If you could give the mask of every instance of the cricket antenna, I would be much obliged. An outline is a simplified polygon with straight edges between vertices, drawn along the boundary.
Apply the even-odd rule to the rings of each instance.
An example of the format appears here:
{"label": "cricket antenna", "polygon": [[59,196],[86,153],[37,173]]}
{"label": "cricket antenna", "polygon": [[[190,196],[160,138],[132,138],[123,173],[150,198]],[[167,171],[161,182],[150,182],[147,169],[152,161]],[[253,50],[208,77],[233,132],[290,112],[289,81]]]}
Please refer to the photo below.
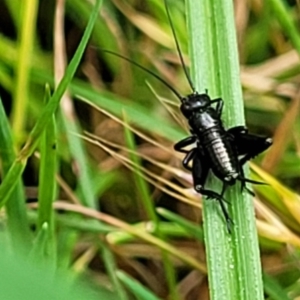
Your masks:
{"label": "cricket antenna", "polygon": [[98,49],[101,51],[118,57],[129,62],[139,68],[143,70],[157,79],[171,90],[178,98],[181,101],[181,103],[183,98],[177,90],[172,87],[168,82],[152,71],[146,68],[134,61],[122,55],[112,51],[104,49]]}
{"label": "cricket antenna", "polygon": [[189,84],[193,92],[197,91],[196,90],[190,76],[183,59],[182,53],[180,48],[179,44],[175,30],[170,14],[167,2],[167,0],[164,0],[164,2],[168,18],[173,35],[180,60],[185,74]]}

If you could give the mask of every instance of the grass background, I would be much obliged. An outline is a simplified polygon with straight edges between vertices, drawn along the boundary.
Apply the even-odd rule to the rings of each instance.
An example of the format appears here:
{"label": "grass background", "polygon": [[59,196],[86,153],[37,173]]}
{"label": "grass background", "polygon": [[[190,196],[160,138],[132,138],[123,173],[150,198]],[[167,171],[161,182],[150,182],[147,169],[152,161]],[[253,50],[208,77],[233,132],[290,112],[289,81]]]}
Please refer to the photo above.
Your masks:
{"label": "grass background", "polygon": [[[167,89],[148,74],[119,59],[102,53],[99,48],[112,50],[131,58],[162,76],[184,95],[190,91],[178,59],[163,3],[157,0],[141,1],[104,1],[86,50],[69,68],[69,72],[59,84],[65,69],[77,49],[83,51],[84,47],[78,46],[91,14],[93,6],[87,1],[78,0],[60,1],[6,1],[0,2],[1,19],[0,24],[0,93],[2,101],[0,147],[3,177],[8,173],[0,189],[0,203],[6,206],[1,215],[1,241],[4,246],[1,264],[11,277],[21,273],[20,281],[29,280],[24,292],[30,299],[31,283],[38,287],[41,283],[39,271],[43,270],[47,287],[61,296],[79,282],[87,299],[104,294],[113,299],[208,299],[208,289],[205,254],[203,242],[201,202],[191,189],[192,177],[181,169],[180,155],[172,150],[172,144],[187,135],[187,127],[178,110],[178,103]],[[252,132],[274,137],[274,145],[267,153],[257,158],[252,166],[253,178],[265,180],[270,186],[255,187],[256,195],[254,202],[263,270],[265,298],[270,299],[297,299],[299,295],[299,169],[299,34],[297,30],[300,10],[295,1],[235,1],[235,20],[240,61],[246,122]],[[189,66],[188,45],[189,36],[185,23],[185,4],[180,1],[172,2],[170,9],[183,52]],[[218,207],[212,203],[220,223],[219,230],[226,233]],[[10,289],[15,279],[2,284]],[[53,116],[54,108],[60,102],[60,110]],[[24,264],[23,254],[30,263]],[[18,296],[11,296],[6,299],[18,299]],[[75,78],[71,81],[72,73],[76,71]],[[50,206],[55,199],[54,211]]]}

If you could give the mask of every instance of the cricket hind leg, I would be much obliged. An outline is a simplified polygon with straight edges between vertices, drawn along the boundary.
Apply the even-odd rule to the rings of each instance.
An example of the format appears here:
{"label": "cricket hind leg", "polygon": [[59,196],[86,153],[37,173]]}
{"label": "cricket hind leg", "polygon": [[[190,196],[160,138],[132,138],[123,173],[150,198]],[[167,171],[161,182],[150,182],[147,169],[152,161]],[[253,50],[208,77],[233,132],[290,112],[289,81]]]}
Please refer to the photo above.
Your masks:
{"label": "cricket hind leg", "polygon": [[246,178],[244,174],[243,166],[240,163],[240,174],[237,179],[241,182],[241,192],[243,192],[243,190],[246,190],[248,193],[249,194],[254,197],[255,195],[253,191],[247,187],[246,183],[259,184],[266,184],[263,182],[257,181]]}
{"label": "cricket hind leg", "polygon": [[266,184],[266,183],[245,178],[243,170],[243,165],[248,161],[264,151],[272,145],[272,138],[263,137],[256,135],[248,133],[248,129],[243,126],[238,126],[232,128],[228,130],[228,132],[232,138],[232,142],[233,142],[239,156],[243,156],[239,159],[240,171],[240,175],[238,179],[240,180],[242,190],[246,189],[249,194],[254,195],[252,191],[246,187],[246,183],[259,184]]}
{"label": "cricket hind leg", "polygon": [[236,149],[239,156],[244,156],[240,160],[240,164],[243,165],[249,160],[253,158],[264,151],[272,145],[272,138],[263,137],[256,135],[248,133],[248,129],[243,126],[238,126],[232,128],[227,131],[233,139],[231,139]]}
{"label": "cricket hind leg", "polygon": [[249,183],[261,185],[268,185],[267,183],[259,181],[252,180],[244,177],[238,177],[239,181],[240,179],[241,185],[241,190],[245,189],[250,195],[255,196],[254,192],[248,188],[247,189],[246,183]]}
{"label": "cricket hind leg", "polygon": [[224,204],[226,201],[223,196],[227,187],[227,183],[223,183],[223,188],[221,194],[219,194],[211,190],[205,189],[204,186],[206,182],[209,170],[210,170],[209,159],[202,155],[195,155],[193,160],[193,164],[192,173],[194,184],[194,189],[199,193],[205,196],[209,199],[215,199],[219,202],[222,212],[224,216],[228,232],[231,233],[231,230],[233,223],[232,219],[230,217],[226,207]]}

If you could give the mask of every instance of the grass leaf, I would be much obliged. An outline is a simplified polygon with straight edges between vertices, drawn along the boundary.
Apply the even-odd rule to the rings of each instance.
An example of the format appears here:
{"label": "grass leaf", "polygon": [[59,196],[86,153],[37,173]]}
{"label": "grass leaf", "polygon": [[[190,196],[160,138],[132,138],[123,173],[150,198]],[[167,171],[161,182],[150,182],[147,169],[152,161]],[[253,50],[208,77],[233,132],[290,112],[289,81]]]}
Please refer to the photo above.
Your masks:
{"label": "grass leaf", "polygon": [[[238,183],[235,187],[229,188],[224,197],[230,201],[229,210],[234,222],[232,237],[228,234],[218,203],[213,200],[204,200],[204,226],[208,271],[211,299],[263,299],[263,291],[258,243],[253,209],[253,205],[248,196],[240,192],[240,187]],[[210,96],[224,98],[225,108],[222,115],[227,129],[244,123],[242,92],[239,77],[239,64],[232,2],[220,0],[212,2],[208,0],[204,1],[190,0],[187,3],[188,22],[190,34],[190,52],[195,83],[200,92],[208,88]],[[220,185],[215,178],[211,178],[208,187],[220,192]]]}

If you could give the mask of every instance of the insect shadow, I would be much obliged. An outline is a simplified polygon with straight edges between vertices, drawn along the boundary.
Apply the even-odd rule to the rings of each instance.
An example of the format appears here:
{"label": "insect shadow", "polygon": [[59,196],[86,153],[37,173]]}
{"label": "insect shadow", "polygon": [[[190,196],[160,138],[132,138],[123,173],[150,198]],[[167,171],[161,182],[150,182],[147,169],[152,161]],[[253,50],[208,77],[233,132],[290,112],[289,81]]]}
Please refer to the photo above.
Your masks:
{"label": "insect shadow", "polygon": [[[245,126],[237,126],[226,130],[221,119],[224,102],[222,98],[211,99],[207,92],[202,94],[197,92],[184,62],[181,50],[168,7],[167,0],[164,0],[167,15],[183,70],[192,92],[186,96],[182,96],[175,88],[157,74],[128,58],[112,51],[102,49],[103,52],[111,54],[127,61],[150,74],[161,82],[172,91],[181,102],[180,110],[188,122],[190,129],[190,136],[181,140],[174,145],[174,149],[179,152],[186,153],[182,163],[184,168],[188,170],[192,173],[194,189],[199,193],[205,196],[209,199],[214,199],[218,201],[225,219],[228,231],[230,233],[233,223],[226,208],[224,195],[228,187],[235,185],[238,180],[241,184],[241,190],[245,189],[249,194],[254,195],[252,191],[246,187],[246,183],[259,184],[265,184],[265,183],[252,180],[245,177],[243,169],[244,164],[248,161],[264,151],[272,145],[272,139],[268,137],[263,137],[249,133]],[[204,187],[210,170],[223,184],[220,194]],[[190,145],[196,145],[191,149],[186,149]]]}

